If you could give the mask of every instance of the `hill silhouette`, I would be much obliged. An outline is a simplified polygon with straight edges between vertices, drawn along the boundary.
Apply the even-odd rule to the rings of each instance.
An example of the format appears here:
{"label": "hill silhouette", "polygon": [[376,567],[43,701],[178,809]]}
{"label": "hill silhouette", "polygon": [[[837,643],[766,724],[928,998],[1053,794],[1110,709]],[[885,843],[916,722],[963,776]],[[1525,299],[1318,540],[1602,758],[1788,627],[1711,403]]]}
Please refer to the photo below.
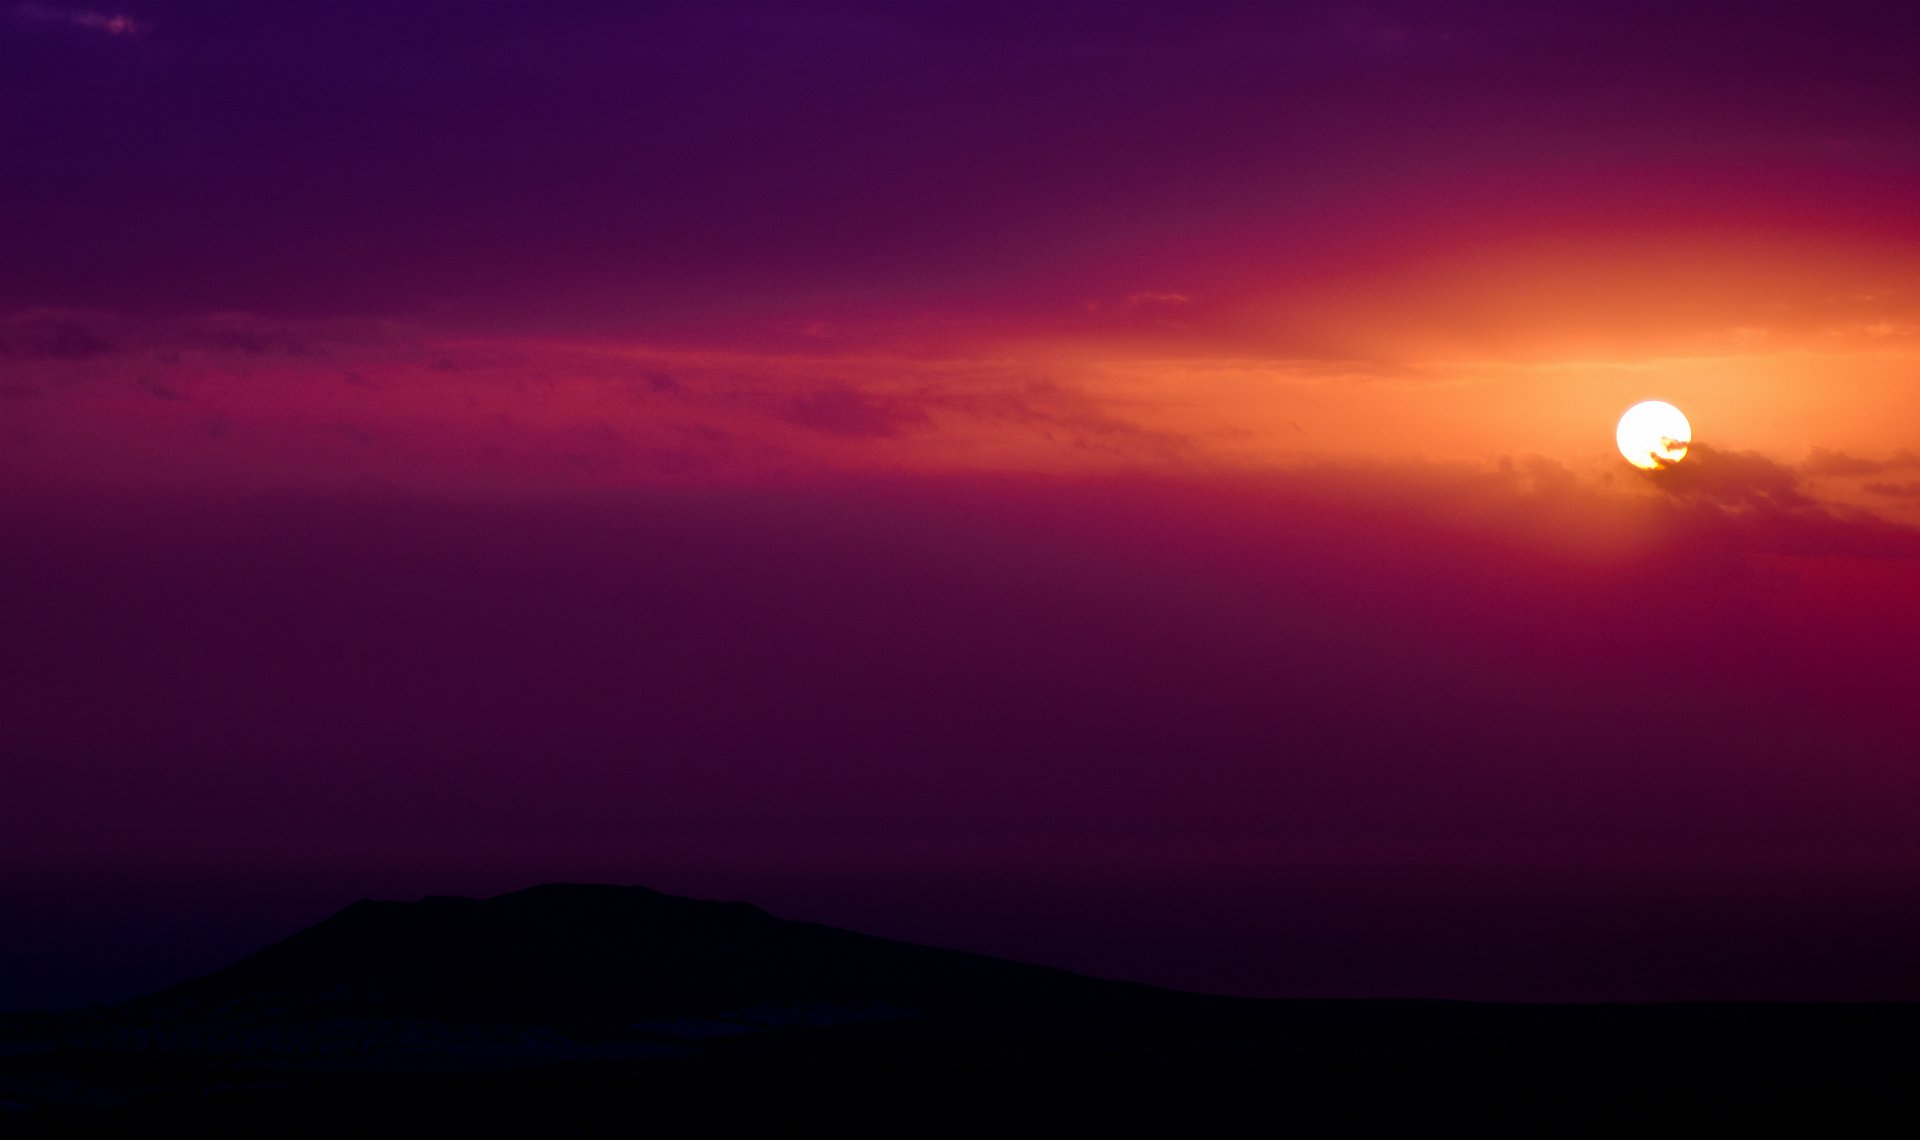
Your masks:
{"label": "hill silhouette", "polygon": [[540,886],[484,900],[433,896],[414,902],[358,901],[332,917],[211,975],[182,984],[139,1004],[153,1010],[279,1010],[286,1014],[440,1018],[534,1024],[603,1036],[640,1020],[767,1006],[889,1004],[920,1011],[1065,1001],[1092,1002],[1151,992],[1148,987],[1090,979],[1070,972],[950,950],[913,945],[817,924],[781,919],[747,903],[688,899],[639,887],[561,883]]}
{"label": "hill silhouette", "polygon": [[1266,1001],[1181,993],[778,918],[746,903],[684,899],[639,887],[554,883],[488,899],[430,897],[412,903],[363,901],[219,971],[113,1008],[0,1020],[0,1120],[21,1133],[142,1132],[172,1124],[237,1134],[329,1134],[408,1116],[431,1128],[543,1127],[647,1105],[649,1122],[706,1118],[721,1103],[734,1123],[786,1125],[806,1105],[892,1133],[929,1111],[989,1120],[1036,1096],[1055,1106],[1060,1124],[1135,1124],[1155,1114],[1170,1125],[1284,1104],[1286,1120],[1318,1126],[1521,1125],[1537,1135],[1607,1126],[1839,1120],[1920,1106],[1909,1075],[1920,1054],[1920,1007],[1756,1004],[1516,1005],[1422,1001]]}

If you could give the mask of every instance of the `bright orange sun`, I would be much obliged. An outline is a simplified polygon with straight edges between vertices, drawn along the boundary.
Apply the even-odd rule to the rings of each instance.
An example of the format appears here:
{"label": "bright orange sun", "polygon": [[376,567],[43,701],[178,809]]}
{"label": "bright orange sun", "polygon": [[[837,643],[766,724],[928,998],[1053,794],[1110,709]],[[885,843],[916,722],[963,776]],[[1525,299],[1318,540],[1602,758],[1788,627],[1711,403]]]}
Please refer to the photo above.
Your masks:
{"label": "bright orange sun", "polygon": [[1676,463],[1685,457],[1691,438],[1691,426],[1679,409],[1663,401],[1645,401],[1628,409],[1619,420],[1616,432],[1616,443],[1622,455],[1637,468],[1653,470]]}

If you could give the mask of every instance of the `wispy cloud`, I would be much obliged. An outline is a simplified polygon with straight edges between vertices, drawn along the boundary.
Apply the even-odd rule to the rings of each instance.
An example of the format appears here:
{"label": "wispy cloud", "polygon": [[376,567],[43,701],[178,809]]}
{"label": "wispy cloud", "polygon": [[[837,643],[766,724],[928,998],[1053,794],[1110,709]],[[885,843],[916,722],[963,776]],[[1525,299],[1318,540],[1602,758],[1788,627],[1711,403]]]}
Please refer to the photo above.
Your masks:
{"label": "wispy cloud", "polygon": [[1877,475],[1891,471],[1920,468],[1920,456],[1910,449],[1900,449],[1884,460],[1862,458],[1838,451],[1815,446],[1800,467],[1803,473],[1813,476],[1855,477]]}
{"label": "wispy cloud", "polygon": [[137,36],[151,30],[152,25],[122,13],[35,3],[17,4],[10,11],[17,20],[33,23],[64,25],[95,31],[112,36]]}
{"label": "wispy cloud", "polygon": [[1191,298],[1184,294],[1173,292],[1138,292],[1126,297],[1126,306],[1134,308],[1153,306],[1179,307],[1191,304]]}
{"label": "wispy cloud", "polygon": [[1866,493],[1889,498],[1920,499],[1920,481],[1894,482],[1874,481],[1863,484],[1863,489]]}
{"label": "wispy cloud", "polygon": [[890,438],[929,422],[923,409],[911,403],[885,400],[847,384],[835,383],[795,399],[786,415],[790,421],[803,427],[831,435],[853,438]]}

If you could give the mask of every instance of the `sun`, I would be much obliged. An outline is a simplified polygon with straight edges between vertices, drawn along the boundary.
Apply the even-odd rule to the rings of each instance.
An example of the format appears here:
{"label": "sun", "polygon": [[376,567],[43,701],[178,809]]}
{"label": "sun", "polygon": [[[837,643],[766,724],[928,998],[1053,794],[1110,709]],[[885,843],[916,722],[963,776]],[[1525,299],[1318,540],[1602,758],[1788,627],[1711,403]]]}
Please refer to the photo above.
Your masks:
{"label": "sun", "polygon": [[1623,414],[1616,429],[1616,443],[1622,455],[1636,467],[1652,471],[1676,463],[1685,457],[1691,438],[1691,426],[1682,412],[1675,406],[1658,400],[1636,404]]}

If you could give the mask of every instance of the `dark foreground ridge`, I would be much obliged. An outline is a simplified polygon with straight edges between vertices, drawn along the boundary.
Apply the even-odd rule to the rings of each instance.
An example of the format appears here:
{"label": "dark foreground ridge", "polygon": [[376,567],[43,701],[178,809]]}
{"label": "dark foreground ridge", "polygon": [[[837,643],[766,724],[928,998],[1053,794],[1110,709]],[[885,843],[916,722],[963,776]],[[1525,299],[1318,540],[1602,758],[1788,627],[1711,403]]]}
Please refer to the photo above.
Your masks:
{"label": "dark foreground ridge", "polygon": [[305,1015],[418,1018],[540,1026],[591,1039],[625,1036],[635,1021],[692,1016],[763,1006],[900,1006],[918,1011],[1060,999],[1108,1000],[1122,991],[1152,992],[1143,987],[1100,982],[1067,972],[954,951],[911,945],[816,924],[779,919],[749,904],[684,898],[637,887],[553,883],[485,900],[433,896],[414,903],[364,901],[235,965],[138,1003],[149,1010],[259,1010],[264,1006]]}
{"label": "dark foreground ridge", "polygon": [[679,898],[639,887],[552,884],[484,900],[432,897],[414,903],[364,902],[220,971],[112,1009],[0,1019],[0,1127],[26,1134],[96,1134],[179,1125],[213,1133],[304,1134],[554,1126],[612,1132],[665,1124],[798,1126],[815,1117],[844,1130],[919,1131],[965,1117],[983,1123],[1018,1108],[1026,1125],[1165,1122],[1183,1128],[1254,1108],[1274,1122],[1314,1126],[1505,1125],[1544,1135],[1605,1127],[1834,1121],[1920,1107],[1920,1007],[1856,1005],[1502,1005],[1446,1002],[1261,1001],[1179,993],[776,918],[750,905]]}

